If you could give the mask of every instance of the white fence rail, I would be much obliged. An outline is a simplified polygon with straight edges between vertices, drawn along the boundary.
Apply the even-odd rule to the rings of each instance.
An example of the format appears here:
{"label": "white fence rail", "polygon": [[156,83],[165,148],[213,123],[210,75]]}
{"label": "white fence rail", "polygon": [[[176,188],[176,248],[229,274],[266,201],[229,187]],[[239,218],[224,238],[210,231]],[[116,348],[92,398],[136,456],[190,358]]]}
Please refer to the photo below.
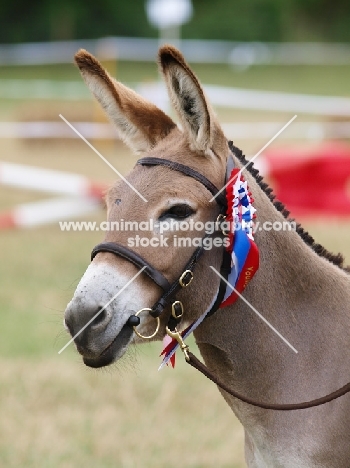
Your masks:
{"label": "white fence rail", "polygon": [[[61,138],[70,139],[76,139],[80,137],[74,132],[63,122],[53,122],[39,121],[37,122],[0,122],[0,139],[57,139]],[[340,122],[318,122],[314,121],[304,122],[297,121],[279,136],[279,139],[296,140],[311,140],[316,141],[334,139],[350,139],[350,121]],[[227,137],[234,140],[249,140],[268,139],[281,128],[282,122],[268,122],[239,122],[223,123],[222,127]],[[118,138],[118,133],[111,124],[105,123],[81,122],[73,122],[76,129],[89,140],[102,140],[106,139],[114,140]]]}
{"label": "white fence rail", "polygon": [[[278,92],[209,85],[203,86],[212,104],[217,107],[237,109],[245,109],[309,114],[331,116],[350,117],[350,98],[344,97],[325,96]],[[48,99],[79,100],[92,99],[84,83],[64,82],[45,80],[0,80],[0,98],[5,99]],[[168,95],[164,83],[140,83],[133,86],[137,92],[165,110],[169,106]]]}
{"label": "white fence rail", "polygon": [[24,189],[50,193],[55,194],[62,194],[71,196],[86,197],[92,197],[101,198],[107,186],[93,182],[83,175],[71,173],[31,166],[0,161],[0,184]]}
{"label": "white fence rail", "polygon": [[[227,108],[272,111],[292,113],[300,113],[329,116],[350,116],[350,98],[289,93],[227,87],[212,85],[204,85],[204,89],[210,101],[214,106]],[[139,84],[135,89],[143,96],[162,107],[166,107],[168,101],[168,97],[165,85],[163,83]]]}
{"label": "white fence rail", "polygon": [[84,216],[90,215],[98,210],[101,206],[98,199],[89,197],[91,198],[58,198],[42,200],[35,202],[20,204],[8,211],[4,212],[0,212],[0,230],[11,229],[18,228],[16,229],[31,228],[65,220],[74,219]]}
{"label": "white fence rail", "polygon": [[32,228],[38,226],[91,214],[101,207],[101,198],[106,188],[105,185],[97,184],[80,174],[69,173],[37,167],[0,161],[0,185],[11,186],[16,188],[49,193],[53,195],[62,195],[58,198],[52,198],[29,203],[20,204],[10,209],[0,213],[0,230],[18,228]]}
{"label": "white fence rail", "polygon": [[[345,43],[275,43],[214,41],[194,40],[181,40],[180,47],[189,62],[196,63],[229,63],[234,66],[243,67],[254,65],[350,65],[350,45]],[[108,37],[96,40],[84,40],[41,43],[7,44],[0,45],[0,65],[32,65],[62,63],[71,63],[75,52],[80,48],[87,49],[101,58],[114,60],[114,59],[134,61],[155,61],[159,44],[158,39],[144,38],[116,37]]]}

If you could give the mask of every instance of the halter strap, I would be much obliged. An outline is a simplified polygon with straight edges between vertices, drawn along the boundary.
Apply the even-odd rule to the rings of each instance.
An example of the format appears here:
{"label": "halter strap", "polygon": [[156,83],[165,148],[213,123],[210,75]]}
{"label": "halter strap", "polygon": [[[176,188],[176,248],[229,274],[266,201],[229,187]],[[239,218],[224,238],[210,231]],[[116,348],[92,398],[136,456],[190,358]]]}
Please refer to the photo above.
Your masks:
{"label": "halter strap", "polygon": [[[181,173],[194,179],[204,185],[211,194],[216,197],[215,199],[220,206],[226,206],[226,198],[223,193],[219,193],[219,189],[209,180],[199,172],[183,164],[165,159],[163,159],[152,157],[145,157],[137,161],[137,165],[149,166],[153,166],[157,165],[164,166]],[[233,161],[232,157],[228,159]]]}
{"label": "halter strap", "polygon": [[[163,274],[146,261],[143,257],[124,246],[114,242],[101,243],[94,247],[91,254],[92,261],[99,252],[108,252],[124,258],[140,268],[145,267],[144,272],[159,286],[163,289],[163,294],[153,306],[149,314],[156,318],[160,316],[164,309],[170,302],[175,300],[175,296],[178,291],[189,284],[193,276],[193,271],[199,259],[205,250],[203,244],[197,247],[184,267],[183,272],[179,279],[170,284]],[[146,157],[137,161],[137,165],[152,166],[160,165],[171,169],[193,178],[199,182],[214,196],[216,201],[221,207],[221,214],[224,214],[226,210],[226,198],[224,193],[219,193],[219,189],[209,180],[204,176],[195,170],[182,164],[165,159]],[[214,313],[218,308],[224,296],[226,288],[226,282],[221,280],[216,300],[208,313],[208,316]],[[220,270],[221,275],[226,279],[231,268],[231,261],[229,253],[224,248],[222,264]],[[181,319],[182,313],[178,318],[175,314],[170,317],[168,325],[169,329],[174,329]],[[230,153],[227,164],[226,179],[234,163],[232,156]],[[212,234],[206,234],[203,239],[210,237]]]}
{"label": "halter strap", "polygon": [[[91,262],[99,252],[108,252],[126,259],[136,266],[140,268],[146,267],[143,271],[159,286],[164,290],[163,294],[156,302],[151,309],[150,315],[156,318],[160,316],[167,305],[174,300],[177,293],[182,287],[186,287],[192,280],[194,268],[205,250],[203,245],[197,247],[186,264],[180,277],[170,284],[164,275],[147,262],[143,257],[129,249],[117,243],[111,242],[97,244],[93,249],[91,255]],[[215,312],[222,301],[226,288],[226,283],[221,280],[217,299],[208,313],[208,316]],[[225,249],[224,253],[220,273],[223,277],[227,278],[230,270],[230,258]],[[180,320],[176,320],[172,315],[168,325],[170,329],[174,328]],[[212,234],[207,234],[203,239],[209,238]]]}
{"label": "halter strap", "polygon": [[104,243],[100,243],[94,247],[91,253],[91,262],[99,252],[107,252],[112,253],[117,256],[121,256],[135,265],[141,269],[141,268],[145,267],[144,272],[146,274],[159,286],[166,292],[171,286],[169,282],[162,273],[157,270],[144,259],[139,255],[131,250],[117,243],[111,242]]}

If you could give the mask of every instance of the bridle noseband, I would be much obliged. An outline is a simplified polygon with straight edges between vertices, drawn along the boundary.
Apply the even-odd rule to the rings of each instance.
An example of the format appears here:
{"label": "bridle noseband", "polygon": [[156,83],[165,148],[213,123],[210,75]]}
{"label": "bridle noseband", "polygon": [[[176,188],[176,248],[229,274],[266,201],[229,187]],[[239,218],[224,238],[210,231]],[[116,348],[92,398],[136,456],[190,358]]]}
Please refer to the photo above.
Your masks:
{"label": "bridle noseband", "polygon": [[[161,296],[151,308],[144,308],[138,311],[136,314],[129,317],[127,324],[133,327],[136,334],[142,338],[148,339],[154,337],[158,332],[160,324],[159,318],[166,307],[171,304],[171,314],[167,326],[170,331],[174,331],[181,320],[184,310],[182,303],[176,299],[176,294],[183,288],[189,286],[193,278],[195,266],[202,255],[205,251],[203,244],[204,239],[209,237],[213,234],[206,234],[202,239],[201,245],[197,247],[185,265],[182,273],[178,279],[171,283],[167,280],[161,272],[154,267],[141,256],[135,252],[124,246],[114,242],[101,243],[94,247],[91,254],[92,261],[98,253],[103,252],[112,253],[127,260],[139,268],[163,290],[163,294]],[[198,181],[214,196],[217,203],[220,207],[220,213],[216,221],[217,230],[215,232],[226,235],[226,232],[221,227],[222,223],[225,219],[226,205],[226,200],[225,193],[219,192],[219,189],[209,180],[197,171],[190,167],[170,160],[150,157],[146,157],[137,161],[138,165],[154,167],[155,166],[163,166],[175,171],[179,172]],[[157,320],[156,331],[149,336],[143,336],[135,329],[140,323],[139,315],[144,311],[146,311]],[[212,315],[218,308],[224,296],[226,288],[225,280],[221,280],[217,297],[207,316]],[[224,248],[222,264],[220,271],[221,274],[226,280],[231,268],[231,259],[229,254]],[[230,174],[231,170],[234,165],[232,156],[230,155],[228,162],[227,174]]]}

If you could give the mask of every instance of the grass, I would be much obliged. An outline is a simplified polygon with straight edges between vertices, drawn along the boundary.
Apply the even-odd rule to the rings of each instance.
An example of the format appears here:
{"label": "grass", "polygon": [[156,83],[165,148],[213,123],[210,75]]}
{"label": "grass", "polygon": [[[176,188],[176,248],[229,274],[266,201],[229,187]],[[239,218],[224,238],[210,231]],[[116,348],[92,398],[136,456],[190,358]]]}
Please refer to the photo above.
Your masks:
{"label": "grass", "polygon": [[6,467],[94,467],[175,467],[179,465],[190,467],[243,467],[242,431],[229,412],[214,386],[203,385],[202,378],[180,362],[176,371],[167,370],[157,374],[153,360],[147,354],[142,356],[142,368],[137,372],[133,369],[109,372],[93,372],[85,370],[82,366],[60,358],[0,360],[2,372],[0,387],[0,409],[2,416],[0,423],[0,465]]}
{"label": "grass", "polygon": [[[118,367],[100,371],[92,371],[85,368],[71,345],[59,357],[57,353],[69,338],[62,326],[63,311],[89,261],[89,251],[100,239],[96,233],[61,233],[56,226],[36,230],[1,233],[4,249],[0,272],[2,283],[0,301],[0,327],[2,334],[0,345],[0,412],[2,416],[0,423],[0,466],[13,467],[23,466],[28,467],[129,467],[178,466],[179,446],[186,466],[210,467],[217,461],[217,466],[243,466],[242,430],[214,386],[179,360],[175,371],[167,369],[158,374],[160,344],[145,345],[131,351]],[[214,430],[206,430],[214,419],[216,423]],[[230,452],[233,442],[238,447],[234,454]],[[208,402],[207,408],[203,408],[203,402]]]}
{"label": "grass", "polygon": [[[100,233],[63,233],[54,225],[31,230],[1,232],[0,293],[0,414],[0,466],[14,468],[21,466],[28,468],[123,467],[174,467],[179,465],[198,468],[221,467],[244,468],[243,430],[215,387],[179,359],[175,372],[169,369],[157,373],[160,344],[145,345],[130,351],[120,364],[107,370],[93,371],[85,368],[71,345],[59,357],[57,353],[69,339],[62,326],[63,311],[88,263],[90,248],[102,240]],[[350,67],[306,67],[280,68],[272,67],[252,68],[240,73],[224,66],[212,68],[197,64],[196,70],[204,82],[255,88],[314,93],[348,95]],[[9,161],[80,173],[99,181],[112,182],[115,174],[81,141],[40,142],[0,140],[2,159]],[[0,107],[0,119],[22,118],[25,112],[33,117],[44,109],[47,114],[56,115],[60,112],[70,120],[77,113],[92,112],[92,104],[48,103],[39,106],[34,102],[12,101]],[[334,251],[342,250],[350,264],[349,223],[310,223],[306,226],[318,241]],[[60,66],[47,67],[1,68],[0,78],[81,80],[74,66]],[[98,142],[97,147],[122,173],[126,173],[137,159],[118,143]],[[154,79],[158,74],[153,64],[119,63],[117,69],[119,80]],[[19,203],[46,198],[45,194],[0,187],[0,210],[7,209]],[[240,112],[234,115],[220,111],[220,115],[235,120],[243,117],[250,121],[257,118],[256,114]],[[238,142],[248,153],[264,142]],[[105,216],[102,210],[91,219],[102,220]]]}

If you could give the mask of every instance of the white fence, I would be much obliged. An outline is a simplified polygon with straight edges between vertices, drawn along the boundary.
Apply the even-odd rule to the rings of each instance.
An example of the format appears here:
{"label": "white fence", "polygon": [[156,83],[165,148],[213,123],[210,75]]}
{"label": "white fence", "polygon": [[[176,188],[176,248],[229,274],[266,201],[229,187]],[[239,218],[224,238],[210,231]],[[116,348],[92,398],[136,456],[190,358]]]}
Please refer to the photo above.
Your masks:
{"label": "white fence", "polygon": [[[0,139],[57,139],[61,138],[70,139],[76,139],[80,137],[74,132],[63,122],[53,122],[39,121],[37,122],[0,122]],[[319,122],[315,121],[303,122],[296,121],[278,137],[279,139],[296,140],[311,140],[315,141],[335,139],[350,139],[350,121],[340,122]],[[225,134],[228,138],[235,140],[255,140],[264,139],[268,140],[273,135],[281,128],[281,122],[232,122],[221,124]],[[105,123],[81,122],[73,122],[76,129],[89,140],[113,140],[118,139],[118,134],[115,128],[111,124]]]}
{"label": "white fence", "polygon": [[[180,47],[188,61],[194,63],[229,63],[234,66],[243,67],[255,65],[350,65],[350,45],[345,43],[276,43],[212,41],[198,40],[181,40]],[[41,43],[8,44],[0,46],[0,65],[31,65],[61,63],[71,63],[75,52],[80,48],[84,48],[104,59],[138,61],[155,61],[159,44],[158,39],[144,38],[108,37],[96,40],[84,40]]]}
{"label": "white fence", "polygon": [[106,187],[91,181],[82,175],[5,162],[0,162],[0,184],[18,188],[43,192],[62,196],[29,203],[20,204],[7,211],[0,213],[0,230],[16,228],[29,228],[91,214],[101,207],[101,199]]}
{"label": "white fence", "polygon": [[[204,85],[204,89],[212,104],[217,107],[284,112],[291,113],[301,113],[328,116],[350,117],[350,98],[346,97],[323,96],[292,93],[287,93],[210,85]],[[0,98],[5,99],[52,99],[79,100],[92,99],[84,83],[64,82],[45,80],[20,80],[0,80]],[[135,83],[132,87],[140,94],[165,110],[169,105],[168,95],[164,84],[159,82],[153,83]]]}

